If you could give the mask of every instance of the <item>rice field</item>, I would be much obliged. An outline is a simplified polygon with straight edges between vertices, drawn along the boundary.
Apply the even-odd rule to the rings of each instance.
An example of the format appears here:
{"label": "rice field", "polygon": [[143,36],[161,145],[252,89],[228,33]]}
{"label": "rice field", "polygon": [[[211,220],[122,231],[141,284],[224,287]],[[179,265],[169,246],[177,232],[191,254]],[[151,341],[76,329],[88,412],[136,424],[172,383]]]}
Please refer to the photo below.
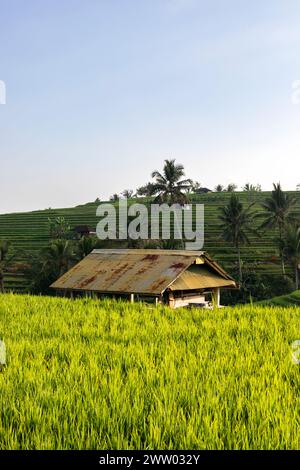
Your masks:
{"label": "rice field", "polygon": [[278,296],[270,299],[258,302],[260,305],[264,305],[268,306],[272,305],[277,306],[288,307],[292,305],[298,306],[299,309],[300,307],[300,290],[296,290],[296,291],[290,293],[282,296]]}
{"label": "rice field", "polygon": [[[16,260],[25,263],[31,260],[33,255],[49,243],[49,235],[48,218],[53,219],[63,215],[73,229],[77,225],[86,224],[95,229],[99,220],[96,216],[97,203],[90,203],[85,205],[64,209],[49,209],[32,212],[0,215],[0,238],[10,240],[17,254]],[[218,225],[219,207],[227,204],[231,194],[222,192],[223,193],[211,193],[199,195],[191,195],[192,203],[202,203],[205,207],[205,236],[204,249],[229,271],[236,262],[236,250],[221,237]],[[281,276],[281,268],[277,258],[277,251],[273,240],[275,235],[274,231],[268,231],[260,238],[253,234],[248,234],[252,245],[242,247],[242,259],[248,262],[257,262],[257,271]],[[5,283],[7,288],[19,292],[25,292],[29,284],[21,269],[17,272],[7,273]],[[268,192],[259,192],[255,193],[239,192],[238,196],[245,205],[254,202],[256,211],[262,211],[261,204],[272,193]],[[297,208],[300,212],[300,191],[291,193],[298,200]],[[146,198],[138,200],[133,200],[130,202],[146,202]]]}
{"label": "rice field", "polygon": [[7,365],[0,373],[0,449],[181,449],[300,449],[300,366],[291,361],[291,343],[300,337],[300,307],[281,308],[251,305],[217,310],[173,310],[166,308],[150,308],[141,304],[85,299],[74,300],[6,294],[0,296],[0,339],[4,339],[7,351]]}

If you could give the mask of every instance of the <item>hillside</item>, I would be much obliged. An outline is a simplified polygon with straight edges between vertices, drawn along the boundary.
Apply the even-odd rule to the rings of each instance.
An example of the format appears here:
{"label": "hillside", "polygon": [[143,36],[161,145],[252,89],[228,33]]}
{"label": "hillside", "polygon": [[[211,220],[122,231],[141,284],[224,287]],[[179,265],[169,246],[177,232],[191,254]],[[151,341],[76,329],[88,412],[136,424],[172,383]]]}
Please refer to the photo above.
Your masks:
{"label": "hillside", "polygon": [[7,366],[0,374],[0,449],[200,449],[299,449],[299,393],[300,381],[299,366],[293,363],[291,357],[291,343],[299,338],[300,309],[250,306],[225,308],[217,312],[200,309],[175,311],[167,308],[152,309],[141,304],[131,305],[125,302],[94,301],[90,299],[71,300],[67,299],[13,295],[0,295],[0,338],[5,340],[7,352]]}
{"label": "hillside", "polygon": [[[25,261],[30,260],[33,253],[45,246],[49,242],[48,223],[48,218],[54,218],[63,215],[72,227],[82,224],[87,224],[95,228],[98,221],[96,217],[96,209],[99,204],[93,203],[84,205],[66,209],[51,209],[26,213],[21,213],[0,215],[0,237],[11,241],[18,253],[18,260]],[[210,193],[208,194],[192,196],[192,201],[205,204],[205,243],[204,248],[230,271],[235,263],[236,257],[235,250],[220,238],[218,226],[218,208],[227,203],[230,193]],[[259,238],[250,234],[251,246],[242,248],[242,256],[245,261],[258,262],[257,269],[269,273],[280,274],[280,268],[272,241],[273,233],[269,231]],[[6,287],[19,291],[25,290],[28,283],[21,272],[7,275]],[[261,211],[260,203],[270,194],[269,192],[253,193],[242,192],[238,194],[244,204],[255,202],[256,211]],[[300,192],[293,192],[298,201],[298,208],[300,214]],[[140,198],[139,203],[146,200]]]}
{"label": "hillside", "polygon": [[272,306],[280,306],[284,307],[295,306],[300,307],[300,290],[298,290],[291,293],[291,294],[275,297],[269,300],[259,302],[257,303],[261,305]]}

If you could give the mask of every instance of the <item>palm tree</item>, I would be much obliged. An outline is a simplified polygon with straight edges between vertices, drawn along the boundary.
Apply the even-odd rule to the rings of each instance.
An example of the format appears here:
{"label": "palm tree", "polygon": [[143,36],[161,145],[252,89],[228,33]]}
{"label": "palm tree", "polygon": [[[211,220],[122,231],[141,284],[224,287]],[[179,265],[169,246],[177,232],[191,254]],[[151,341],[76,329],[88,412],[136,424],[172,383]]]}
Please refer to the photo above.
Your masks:
{"label": "palm tree", "polygon": [[283,237],[282,250],[283,256],[290,264],[294,272],[295,278],[295,286],[298,291],[299,287],[299,280],[300,258],[300,226],[295,224],[291,224],[286,226]]}
{"label": "palm tree", "polygon": [[30,280],[30,292],[37,294],[45,294],[50,295],[54,293],[49,287],[52,283],[60,277],[72,267],[78,259],[78,255],[76,256],[74,241],[61,239],[59,240],[54,240],[46,247],[41,250],[36,255],[32,257],[30,265],[25,270],[26,277]]}
{"label": "palm tree", "polygon": [[295,198],[281,190],[282,189],[280,183],[276,184],[273,184],[273,189],[271,197],[267,198],[262,205],[264,211],[261,215],[265,219],[259,228],[264,229],[272,229],[277,228],[279,232],[278,244],[282,267],[282,272],[285,276],[285,265],[282,250],[283,233],[286,225],[296,221],[296,217],[293,212],[296,202]]}
{"label": "palm tree", "polygon": [[237,188],[237,185],[233,183],[232,183],[228,184],[228,185],[226,189],[226,192],[235,192]]}
{"label": "palm tree", "polygon": [[14,256],[10,254],[10,250],[11,244],[9,241],[5,240],[0,240],[0,293],[4,293],[4,274],[9,264],[10,263]]}
{"label": "palm tree", "polygon": [[142,196],[151,197],[155,195],[155,191],[154,184],[150,182],[149,182],[145,184],[145,185],[138,188],[137,188],[136,192],[137,196]]}
{"label": "palm tree", "polygon": [[72,242],[68,240],[56,240],[43,250],[42,258],[43,260],[43,265],[42,270],[46,273],[50,273],[57,277],[61,276],[70,269],[72,262],[75,259],[74,246]]}
{"label": "palm tree", "polygon": [[174,159],[170,160],[165,160],[165,163],[162,174],[157,170],[152,173],[152,178],[155,178],[153,185],[155,193],[159,195],[154,200],[158,202],[163,202],[169,204],[177,203],[182,205],[187,203],[189,200],[187,194],[185,193],[191,186],[193,182],[189,179],[181,179],[185,174],[183,165],[179,164],[176,164]]}
{"label": "palm tree", "polygon": [[112,202],[117,202],[120,198],[120,196],[119,195],[115,193],[116,194],[114,194],[108,199]]}
{"label": "palm tree", "polygon": [[190,192],[197,193],[202,187],[201,183],[197,181],[189,180],[191,181],[191,185],[188,189],[187,191]]}
{"label": "palm tree", "polygon": [[132,197],[134,193],[135,192],[131,189],[127,189],[122,192],[122,196],[127,199],[133,198]]}
{"label": "palm tree", "polygon": [[224,240],[233,244],[237,251],[239,276],[239,277],[242,282],[242,266],[240,250],[241,245],[250,244],[247,232],[258,234],[253,228],[253,223],[255,215],[251,210],[253,203],[246,208],[244,208],[237,195],[233,193],[227,205],[219,209],[221,213],[219,217],[220,221],[222,222],[219,227],[223,230],[221,235]]}
{"label": "palm tree", "polygon": [[243,191],[246,192],[261,192],[261,185],[259,184],[255,185],[248,183],[247,182],[243,188]]}

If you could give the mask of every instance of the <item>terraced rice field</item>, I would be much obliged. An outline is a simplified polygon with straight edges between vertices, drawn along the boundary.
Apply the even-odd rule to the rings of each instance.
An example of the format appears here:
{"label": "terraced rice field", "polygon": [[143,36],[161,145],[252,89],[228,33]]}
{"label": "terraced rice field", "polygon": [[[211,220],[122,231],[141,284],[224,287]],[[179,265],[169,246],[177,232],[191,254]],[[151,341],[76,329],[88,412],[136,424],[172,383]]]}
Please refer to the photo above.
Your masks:
{"label": "terraced rice field", "polygon": [[[49,240],[48,225],[47,221],[49,217],[54,218],[60,216],[64,216],[71,226],[86,224],[94,228],[99,220],[96,216],[97,203],[89,204],[67,209],[56,209],[39,211],[28,213],[23,213],[0,215],[0,237],[12,241],[13,245],[18,252],[18,260],[27,261],[33,253],[47,245]],[[205,242],[204,249],[214,256],[229,272],[236,259],[235,250],[222,239],[218,227],[218,208],[227,203],[230,194],[222,193],[212,193],[204,195],[192,195],[192,201],[205,204]],[[270,231],[259,238],[250,234],[251,246],[242,248],[242,256],[245,261],[258,262],[258,269],[270,273],[280,273],[280,267],[276,259],[276,250],[272,240],[275,234]],[[261,202],[271,194],[267,192],[255,193],[244,193],[237,193],[245,205],[255,201],[255,209],[261,212]],[[7,275],[6,286],[17,291],[22,291],[26,289],[28,283],[21,272]],[[300,192],[293,193],[297,197],[298,203],[297,207],[300,214]],[[142,199],[138,202],[146,201]]]}
{"label": "terraced rice field", "polygon": [[256,303],[260,305],[273,306],[280,306],[284,307],[297,306],[300,310],[300,289],[289,294],[281,296],[278,296],[271,299],[259,302]]}

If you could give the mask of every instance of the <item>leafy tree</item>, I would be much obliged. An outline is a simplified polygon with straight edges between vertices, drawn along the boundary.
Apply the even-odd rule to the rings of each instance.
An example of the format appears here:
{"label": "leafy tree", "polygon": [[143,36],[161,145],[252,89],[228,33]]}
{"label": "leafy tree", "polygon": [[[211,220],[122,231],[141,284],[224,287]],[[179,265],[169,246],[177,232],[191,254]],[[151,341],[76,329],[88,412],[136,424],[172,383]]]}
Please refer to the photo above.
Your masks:
{"label": "leafy tree", "polygon": [[183,205],[189,201],[186,191],[191,187],[192,183],[191,179],[180,179],[185,176],[184,167],[180,164],[176,164],[174,159],[170,160],[165,160],[164,168],[162,173],[156,170],[152,174],[152,178],[155,178],[154,186],[155,194],[158,194],[155,200],[157,202],[170,204],[177,203]]}
{"label": "leafy tree", "polygon": [[5,240],[0,240],[0,293],[4,293],[5,288],[4,283],[4,274],[14,257],[14,254],[12,254],[11,249],[11,244],[9,241]]}
{"label": "leafy tree", "polygon": [[282,190],[280,183],[276,184],[273,184],[273,190],[271,196],[267,198],[262,205],[263,211],[261,215],[264,219],[260,228],[264,230],[277,228],[279,233],[278,245],[280,257],[281,258],[282,270],[283,275],[285,275],[285,264],[282,251],[283,241],[283,235],[286,224],[294,223],[297,219],[294,211],[296,202],[295,198]]}
{"label": "leafy tree", "polygon": [[227,192],[235,192],[237,188],[237,185],[233,183],[232,183],[228,184],[228,185],[226,189]]}
{"label": "leafy tree", "polygon": [[52,219],[48,218],[48,222],[50,237],[52,240],[67,239],[70,235],[70,233],[71,229],[69,224],[64,217],[58,217],[54,219]]}
{"label": "leafy tree", "polygon": [[118,194],[116,194],[116,193],[112,195],[109,199],[111,202],[117,202],[119,199],[120,198]]}
{"label": "leafy tree", "polygon": [[155,187],[153,183],[149,182],[144,185],[136,189],[138,190],[136,191],[138,196],[142,196],[151,197],[155,195]]}
{"label": "leafy tree", "polygon": [[55,273],[55,276],[59,277],[61,276],[70,269],[72,263],[75,259],[74,245],[71,241],[67,240],[55,240],[46,248],[45,248],[43,253],[44,267],[52,272]]}
{"label": "leafy tree", "polygon": [[54,240],[46,247],[40,251],[39,255],[32,260],[31,265],[27,270],[27,275],[31,282],[31,292],[38,293],[51,294],[52,290],[48,288],[51,284],[69,270],[76,261],[76,255],[73,241],[61,239],[59,240]]}
{"label": "leafy tree", "polygon": [[295,288],[299,290],[299,280],[300,258],[300,226],[297,224],[290,224],[285,227],[282,243],[282,253],[284,258],[291,266],[294,273],[295,279]]}
{"label": "leafy tree", "polygon": [[95,249],[100,246],[100,241],[98,238],[94,237],[90,237],[84,236],[78,242],[76,250],[78,257],[80,260],[84,258],[89,254]]}
{"label": "leafy tree", "polygon": [[218,184],[215,188],[215,192],[223,192],[224,190],[224,186],[220,184]]}
{"label": "leafy tree", "polygon": [[220,214],[219,218],[221,222],[220,227],[222,231],[221,237],[226,241],[233,244],[237,251],[238,259],[238,269],[240,282],[243,277],[242,270],[242,264],[240,250],[241,245],[250,244],[250,241],[248,237],[248,233],[257,233],[253,228],[253,222],[256,215],[251,211],[253,204],[250,205],[245,209],[236,194],[232,194],[230,200],[226,206],[219,208]]}
{"label": "leafy tree", "polygon": [[169,239],[156,239],[142,240],[140,239],[136,240],[128,239],[127,247],[131,249],[153,249],[176,250],[185,249],[184,244],[182,240],[177,240],[172,237]]}
{"label": "leafy tree", "polygon": [[202,186],[200,182],[196,181],[190,180],[191,181],[191,185],[190,188],[187,189],[187,192],[190,192],[195,193],[200,190]]}
{"label": "leafy tree", "polygon": [[184,250],[185,248],[183,240],[177,240],[172,237],[169,239],[163,240],[165,239],[160,240],[159,247],[160,249],[171,250]]}
{"label": "leafy tree", "polygon": [[[240,289],[238,290],[224,289],[222,296],[222,302],[226,305],[235,305],[238,303],[249,303],[250,300],[254,301],[258,301],[266,299],[270,299],[276,296],[286,295],[294,289],[294,286],[290,279],[286,277],[280,280],[280,283],[277,274],[268,274],[258,269],[259,263],[246,261],[243,265],[243,279],[240,283]],[[230,270],[230,274],[234,277],[238,277],[238,270],[234,268]]]}

